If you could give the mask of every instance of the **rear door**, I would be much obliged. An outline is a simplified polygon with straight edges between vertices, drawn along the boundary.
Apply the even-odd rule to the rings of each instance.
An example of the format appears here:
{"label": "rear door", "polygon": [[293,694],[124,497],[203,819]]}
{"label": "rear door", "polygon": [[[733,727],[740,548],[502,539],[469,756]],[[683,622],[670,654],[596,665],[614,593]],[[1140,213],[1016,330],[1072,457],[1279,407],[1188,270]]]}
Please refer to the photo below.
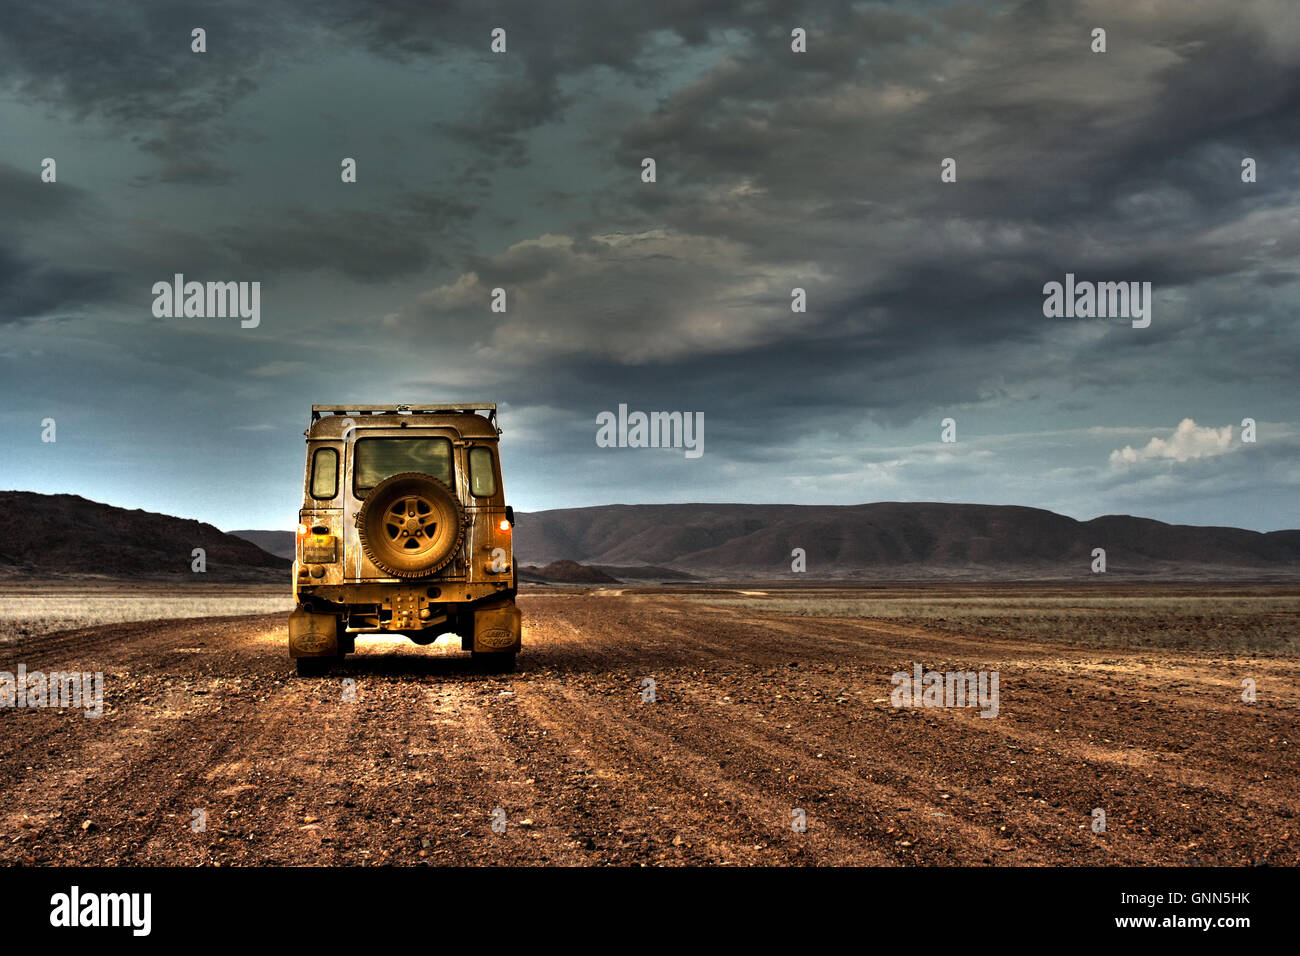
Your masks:
{"label": "rear door", "polygon": [[[444,427],[370,427],[358,426],[346,449],[346,486],[342,489],[345,575],[350,581],[396,580],[374,565],[366,555],[360,540],[356,518],[370,490],[390,475],[408,472],[427,474],[447,484],[463,504],[465,500],[463,465],[463,443],[456,429]],[[466,572],[463,548],[435,577],[447,580],[464,580]]]}

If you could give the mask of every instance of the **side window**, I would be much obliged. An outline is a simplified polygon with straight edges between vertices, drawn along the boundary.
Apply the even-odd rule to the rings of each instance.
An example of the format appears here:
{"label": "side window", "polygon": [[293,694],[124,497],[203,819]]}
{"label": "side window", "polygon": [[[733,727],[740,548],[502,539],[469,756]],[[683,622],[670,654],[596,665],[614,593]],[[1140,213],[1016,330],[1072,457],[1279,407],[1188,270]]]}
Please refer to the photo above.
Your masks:
{"label": "side window", "polygon": [[496,485],[491,448],[479,445],[470,449],[469,454],[470,486],[471,493],[476,497],[490,497],[496,493]]}
{"label": "side window", "polygon": [[320,448],[315,451],[312,461],[312,474],[310,488],[311,497],[318,500],[333,499],[338,493],[338,455],[334,448]]}

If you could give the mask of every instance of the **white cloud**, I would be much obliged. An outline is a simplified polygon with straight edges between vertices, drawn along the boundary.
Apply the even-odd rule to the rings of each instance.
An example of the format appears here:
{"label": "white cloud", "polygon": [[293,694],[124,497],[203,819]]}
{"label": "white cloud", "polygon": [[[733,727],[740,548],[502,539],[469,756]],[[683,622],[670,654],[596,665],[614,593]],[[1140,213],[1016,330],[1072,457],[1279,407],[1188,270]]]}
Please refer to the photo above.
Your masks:
{"label": "white cloud", "polygon": [[1192,418],[1184,418],[1168,439],[1153,437],[1141,450],[1128,446],[1112,451],[1110,457],[1111,467],[1119,467],[1144,461],[1167,460],[1181,462],[1225,454],[1232,450],[1232,426],[1215,427],[1197,425]]}

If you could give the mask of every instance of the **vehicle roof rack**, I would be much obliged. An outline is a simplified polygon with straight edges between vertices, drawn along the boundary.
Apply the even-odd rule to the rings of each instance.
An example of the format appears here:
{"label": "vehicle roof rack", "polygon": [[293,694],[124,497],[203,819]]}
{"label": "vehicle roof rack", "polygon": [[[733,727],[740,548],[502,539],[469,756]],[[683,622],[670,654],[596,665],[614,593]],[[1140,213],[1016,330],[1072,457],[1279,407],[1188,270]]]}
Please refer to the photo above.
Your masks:
{"label": "vehicle roof rack", "polygon": [[417,414],[461,413],[487,412],[487,420],[495,425],[497,404],[485,402],[465,403],[372,404],[322,405],[312,404],[312,422],[318,421],[325,414],[342,415]]}

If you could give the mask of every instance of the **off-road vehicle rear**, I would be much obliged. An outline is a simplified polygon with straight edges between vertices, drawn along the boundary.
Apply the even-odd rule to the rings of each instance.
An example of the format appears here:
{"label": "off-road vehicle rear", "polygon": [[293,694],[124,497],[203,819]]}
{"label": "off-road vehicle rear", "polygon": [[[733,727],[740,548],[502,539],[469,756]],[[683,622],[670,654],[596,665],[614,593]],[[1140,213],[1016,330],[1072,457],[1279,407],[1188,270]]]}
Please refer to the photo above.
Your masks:
{"label": "off-road vehicle rear", "polygon": [[314,405],[308,431],[304,491],[293,571],[296,608],[290,615],[289,650],[301,675],[321,671],[353,650],[357,633],[400,633],[420,644],[430,643],[446,632],[460,636],[461,646],[490,669],[512,670],[522,634],[516,605],[517,571],[512,548],[513,510],[506,505],[500,470],[494,403],[404,405]]}

